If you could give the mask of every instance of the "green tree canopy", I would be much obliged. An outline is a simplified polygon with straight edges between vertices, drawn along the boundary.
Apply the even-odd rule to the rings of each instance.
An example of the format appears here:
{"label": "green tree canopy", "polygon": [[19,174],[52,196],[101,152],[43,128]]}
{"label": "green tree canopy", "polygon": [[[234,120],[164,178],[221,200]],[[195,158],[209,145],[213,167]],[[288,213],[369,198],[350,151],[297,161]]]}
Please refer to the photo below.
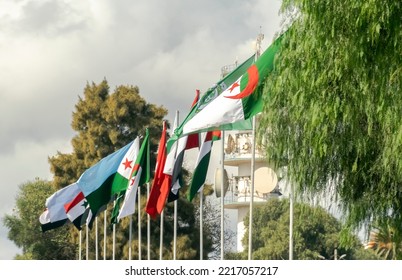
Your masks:
{"label": "green tree canopy", "polygon": [[76,245],[72,243],[68,226],[61,227],[44,233],[42,233],[40,224],[39,217],[44,211],[44,201],[56,191],[50,182],[37,179],[33,181],[22,184],[19,189],[16,199],[16,205],[12,215],[5,215],[4,220],[5,226],[9,229],[8,238],[15,243],[18,247],[22,249],[22,255],[17,255],[16,259],[56,260],[74,259],[76,254]]}
{"label": "green tree canopy", "polygon": [[284,0],[281,8],[285,15],[294,17],[293,23],[286,35],[275,62],[275,69],[266,82],[264,93],[264,107],[258,134],[265,136],[268,159],[280,166],[287,166],[289,175],[299,192],[313,195],[329,193],[331,189],[339,201],[349,226],[356,228],[367,222],[389,216],[401,224],[402,218],[402,156],[402,101],[401,94],[402,72],[402,3],[398,0],[349,1],[345,0],[323,1],[299,0]]}
{"label": "green tree canopy", "polygon": [[[301,203],[294,203],[293,238],[294,236],[293,245],[294,249],[293,258],[297,260],[304,260],[333,259],[345,255],[343,259],[355,259],[362,254],[363,246],[356,236],[348,236],[351,241],[349,246],[342,245],[341,238],[342,225],[337,219],[320,207],[311,207],[310,205]],[[276,260],[289,259],[289,225],[290,213],[289,200],[273,198],[263,205],[255,206],[253,217],[253,228],[252,237],[253,259],[262,260]],[[242,241],[245,251],[240,254],[241,258],[247,258],[248,244],[249,216],[246,216],[244,223],[247,230]]]}

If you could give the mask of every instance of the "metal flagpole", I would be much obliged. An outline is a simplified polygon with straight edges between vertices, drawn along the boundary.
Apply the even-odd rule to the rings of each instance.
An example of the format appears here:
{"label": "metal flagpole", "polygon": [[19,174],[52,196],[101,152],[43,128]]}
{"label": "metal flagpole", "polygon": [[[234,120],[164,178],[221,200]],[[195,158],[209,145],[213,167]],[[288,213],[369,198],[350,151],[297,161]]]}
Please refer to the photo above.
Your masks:
{"label": "metal flagpole", "polygon": [[98,260],[98,217],[95,217],[95,259]]}
{"label": "metal flagpole", "polygon": [[203,260],[203,185],[200,189],[200,224],[200,260]]}
{"label": "metal flagpole", "polygon": [[140,193],[140,188],[138,188],[137,193],[138,211],[138,259],[141,260],[141,212],[140,197],[141,191]]}
{"label": "metal flagpole", "polygon": [[132,245],[132,215],[130,215],[129,218],[129,247],[128,245],[129,249],[128,254],[129,254],[128,259],[131,260],[132,256],[132,247],[131,249]]}
{"label": "metal flagpole", "polygon": [[[252,258],[252,235],[253,213],[254,191],[254,183],[255,177],[254,179],[255,167],[255,154],[256,132],[256,116],[253,116],[252,125],[252,149],[251,172],[251,190],[249,217],[249,234],[248,255],[248,259],[251,260]],[[264,38],[264,35],[260,32],[257,37],[256,44],[256,50],[255,61],[259,58],[261,50],[261,43]]]}
{"label": "metal flagpole", "polygon": [[89,253],[89,243],[88,239],[89,235],[88,225],[86,225],[86,260],[89,260],[88,251]]}
{"label": "metal flagpole", "polygon": [[[112,260],[115,260],[115,246],[116,230],[116,224],[113,224],[113,247],[112,256]],[[116,200],[114,200],[114,208],[116,204]]]}
{"label": "metal flagpole", "polygon": [[290,215],[289,224],[290,222],[289,229],[289,260],[293,260],[293,187],[291,184],[290,189],[289,199],[290,203]]}
{"label": "metal flagpole", "polygon": [[174,231],[173,254],[173,260],[176,260],[176,254],[177,238],[177,198],[174,202]]}
{"label": "metal flagpole", "polygon": [[164,222],[164,211],[163,209],[160,215],[160,255],[159,259],[162,260],[163,260],[163,238]]}
{"label": "metal flagpole", "polygon": [[256,119],[254,115],[253,119],[252,126],[252,135],[253,139],[252,144],[252,150],[251,171],[251,189],[250,193],[251,197],[250,200],[249,221],[249,234],[248,253],[248,260],[252,260],[252,233],[253,215],[253,211],[254,191],[254,181],[255,161],[255,139],[256,135],[255,130],[255,125]]}
{"label": "metal flagpole", "polygon": [[105,210],[104,213],[104,246],[103,255],[103,259],[106,260],[106,246],[107,242],[106,244],[107,238],[107,230],[106,226],[107,222],[107,210]]}
{"label": "metal flagpole", "polygon": [[82,254],[81,250],[82,244],[81,246],[82,240],[82,230],[80,230],[79,233],[79,260],[83,259],[82,258]]}
{"label": "metal flagpole", "polygon": [[221,260],[224,260],[224,156],[225,158],[224,151],[224,144],[225,134],[223,129],[222,131],[222,140],[221,147],[222,145],[221,160],[221,170],[222,168],[221,177],[222,175],[221,180]]}
{"label": "metal flagpole", "polygon": [[[147,214],[147,259],[150,260],[150,216],[151,215]],[[147,199],[149,199],[150,189],[150,185],[151,184],[147,183]]]}

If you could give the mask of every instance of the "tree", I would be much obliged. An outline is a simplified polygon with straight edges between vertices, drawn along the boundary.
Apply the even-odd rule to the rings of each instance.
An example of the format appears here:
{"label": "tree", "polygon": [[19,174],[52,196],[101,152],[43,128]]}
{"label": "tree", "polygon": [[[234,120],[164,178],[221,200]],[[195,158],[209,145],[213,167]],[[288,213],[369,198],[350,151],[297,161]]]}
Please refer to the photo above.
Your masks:
{"label": "tree", "polygon": [[376,222],[371,231],[369,241],[365,248],[372,250],[382,259],[389,259],[393,260],[402,259],[402,239],[400,225],[399,223],[394,223],[391,219],[385,218],[377,222]]}
{"label": "tree", "polygon": [[[167,109],[146,102],[140,95],[138,87],[130,86],[119,86],[110,94],[107,81],[103,80],[100,84],[87,84],[84,90],[84,96],[79,98],[72,116],[72,127],[77,133],[72,140],[73,152],[68,154],[59,153],[55,156],[49,158],[51,170],[54,175],[54,183],[57,190],[77,180],[82,173],[101,159],[130,142],[138,135],[143,135],[148,126],[150,137],[150,150],[156,152],[162,128],[163,119],[167,113]],[[184,199],[180,198],[178,202],[178,228],[177,259],[195,258],[198,251],[197,244],[198,237],[197,227],[195,227],[194,206]],[[128,259],[129,218],[123,218],[116,226],[116,236],[115,259]],[[171,258],[172,254],[173,226],[173,214],[172,205],[168,204],[165,210],[164,229],[164,258]],[[160,228],[159,219],[151,222],[151,233],[152,245],[150,255],[157,260],[159,256],[159,240]],[[138,216],[133,214],[133,224],[132,259],[138,259]],[[145,248],[141,248],[142,259],[147,257],[146,244],[145,240],[147,235],[147,218],[144,210],[141,214],[141,235],[143,239],[141,243]],[[112,232],[111,226],[107,226],[107,238],[106,259],[112,259]],[[89,236],[90,251],[88,259],[95,259],[95,233],[93,228]],[[141,186],[139,190],[141,194],[142,209],[145,209],[146,195],[146,188]],[[99,217],[99,227],[104,228],[104,212]],[[78,241],[78,235],[75,229],[72,233],[75,245]],[[155,164],[155,154],[151,153],[151,169]],[[110,203],[106,212],[109,217],[112,207]],[[100,252],[103,252],[103,242],[100,242]],[[103,230],[98,237],[103,240]],[[85,251],[82,257],[86,258]],[[109,218],[107,224],[111,223]]]}
{"label": "tree", "polygon": [[338,0],[330,1],[286,0],[281,7],[283,13],[294,18],[291,26],[284,36],[281,47],[275,61],[275,69],[266,81],[264,91],[264,106],[259,133],[265,141],[268,160],[280,166],[287,166],[289,175],[299,193],[312,196],[328,193],[332,190],[339,203],[348,227],[357,228],[373,220],[388,216],[400,223],[402,219],[402,160],[402,127],[400,123],[402,112],[401,84],[402,80],[402,17],[402,6],[400,1],[354,1]]}
{"label": "tree", "polygon": [[44,210],[44,202],[46,198],[53,194],[55,190],[51,183],[52,182],[37,179],[20,185],[16,200],[16,206],[12,215],[5,215],[3,220],[6,227],[9,229],[8,238],[16,244],[20,248],[22,248],[22,255],[17,255],[16,258],[21,259],[53,260],[72,259],[75,257],[77,247],[71,243],[69,231],[70,227],[69,225],[61,227],[42,233],[39,218]]}
{"label": "tree", "polygon": [[[343,259],[355,259],[358,251],[363,248],[357,237],[350,235],[349,237],[352,241],[350,246],[343,246],[341,243],[341,233],[342,227],[339,221],[320,207],[313,207],[307,204],[299,203],[294,204],[294,216],[293,227],[294,259],[303,260],[334,259],[337,256],[345,255]],[[283,260],[289,258],[289,201],[286,199],[280,199],[274,198],[269,200],[263,205],[255,206],[254,210],[253,229],[252,237],[253,259],[260,260]],[[247,215],[244,221],[246,231],[242,241],[245,251],[239,254],[234,254],[230,257],[241,259],[247,259],[248,246],[249,216]]]}

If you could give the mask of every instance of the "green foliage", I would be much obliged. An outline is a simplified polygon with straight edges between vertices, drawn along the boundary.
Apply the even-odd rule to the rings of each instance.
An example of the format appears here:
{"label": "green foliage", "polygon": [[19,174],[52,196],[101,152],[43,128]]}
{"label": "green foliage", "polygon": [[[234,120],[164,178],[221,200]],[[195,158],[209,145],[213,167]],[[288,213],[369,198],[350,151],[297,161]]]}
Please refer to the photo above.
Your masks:
{"label": "green foliage", "polygon": [[[322,207],[312,207],[306,204],[297,203],[294,205],[293,236],[293,245],[294,247],[293,258],[297,260],[335,259],[335,248],[339,256],[346,254],[345,259],[354,259],[358,256],[357,252],[362,246],[357,237],[349,234],[350,242],[348,247],[341,242],[341,223],[328,213]],[[290,214],[289,201],[284,199],[270,199],[266,204],[255,206],[253,217],[253,230],[252,237],[253,259],[265,260],[269,259],[280,260],[284,260],[289,258],[289,224]],[[248,251],[248,238],[249,216],[246,216],[244,223],[247,230],[242,241],[245,249],[243,253],[232,256],[238,259],[245,259]]]}
{"label": "green foliage", "polygon": [[275,69],[266,82],[264,93],[264,107],[258,134],[265,136],[268,159],[280,166],[287,165],[290,178],[295,184],[298,192],[314,196],[329,193],[331,188],[335,188],[334,196],[339,200],[349,227],[356,228],[369,221],[390,215],[392,219],[402,222],[402,194],[401,190],[402,176],[402,126],[400,121],[402,114],[401,84],[402,80],[402,3],[398,0],[382,1],[378,0],[358,1],[336,0],[332,1],[286,0],[281,8],[284,13],[293,15],[295,19],[284,40],[276,60]]}
{"label": "green foliage", "polygon": [[71,243],[69,232],[70,226],[66,226],[42,233],[40,224],[39,217],[44,211],[44,202],[46,198],[53,194],[55,190],[50,182],[36,179],[38,180],[22,184],[16,199],[16,206],[12,215],[6,215],[4,218],[4,224],[9,229],[8,238],[16,244],[20,248],[22,248],[22,255],[17,255],[15,259],[23,259],[27,260],[31,259],[48,260],[52,260],[73,259],[76,252],[76,246]]}

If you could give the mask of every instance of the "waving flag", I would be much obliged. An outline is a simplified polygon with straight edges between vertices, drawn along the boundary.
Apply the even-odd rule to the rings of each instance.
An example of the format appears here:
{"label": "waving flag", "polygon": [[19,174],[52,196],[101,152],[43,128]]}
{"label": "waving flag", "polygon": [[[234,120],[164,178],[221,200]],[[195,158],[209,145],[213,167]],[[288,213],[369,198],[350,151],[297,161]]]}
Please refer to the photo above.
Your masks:
{"label": "waving flag", "polygon": [[153,218],[160,214],[164,206],[167,196],[169,192],[169,187],[163,184],[167,175],[162,172],[164,168],[166,160],[166,140],[167,142],[166,124],[164,120],[162,132],[158,148],[157,156],[157,160],[155,169],[155,173],[146,207],[146,212]]}
{"label": "waving flag", "polygon": [[82,192],[79,192],[79,193],[73,200],[68,203],[64,205],[65,211],[68,218],[74,225],[78,230],[81,230],[83,225],[86,223],[86,218],[90,210],[87,202]]}
{"label": "waving flag", "polygon": [[189,117],[176,133],[178,137],[188,134],[202,131],[221,130],[227,130],[227,126],[233,124],[243,121],[251,120],[251,117],[262,111],[262,102],[261,95],[262,89],[261,85],[269,74],[273,69],[275,56],[280,46],[282,35],[259,57],[255,63],[248,68],[246,73],[243,74],[238,78],[217,97],[196,113]]}
{"label": "waving flag", "polygon": [[97,214],[101,208],[111,201],[112,197],[112,194],[118,190],[112,188],[115,177],[121,167],[121,164],[124,160],[127,153],[135,142],[133,141],[125,146],[104,158],[88,169],[82,174],[76,183],[81,191],[82,191],[88,202],[91,209],[92,213]]}
{"label": "waving flag", "polygon": [[150,154],[149,147],[149,133],[147,128],[146,130],[146,135],[144,139],[139,152],[133,168],[131,179],[130,183],[125,193],[124,200],[117,218],[117,220],[135,213],[135,204],[137,193],[138,187],[144,184],[149,182],[150,178],[150,162],[149,158]]}
{"label": "waving flag", "polygon": [[53,194],[49,197],[47,199],[45,203],[46,207],[45,211],[40,215],[39,219],[41,226],[43,232],[52,229],[59,227],[69,222],[68,218],[65,211],[64,206],[65,204],[70,202],[80,191],[77,184],[73,183],[59,190]]}
{"label": "waving flag", "polygon": [[202,144],[197,158],[196,165],[190,185],[188,192],[188,197],[189,201],[193,201],[192,200],[196,194],[200,189],[205,182],[207,174],[211,153],[213,141],[220,140],[221,136],[221,131],[211,131],[202,133]]}

